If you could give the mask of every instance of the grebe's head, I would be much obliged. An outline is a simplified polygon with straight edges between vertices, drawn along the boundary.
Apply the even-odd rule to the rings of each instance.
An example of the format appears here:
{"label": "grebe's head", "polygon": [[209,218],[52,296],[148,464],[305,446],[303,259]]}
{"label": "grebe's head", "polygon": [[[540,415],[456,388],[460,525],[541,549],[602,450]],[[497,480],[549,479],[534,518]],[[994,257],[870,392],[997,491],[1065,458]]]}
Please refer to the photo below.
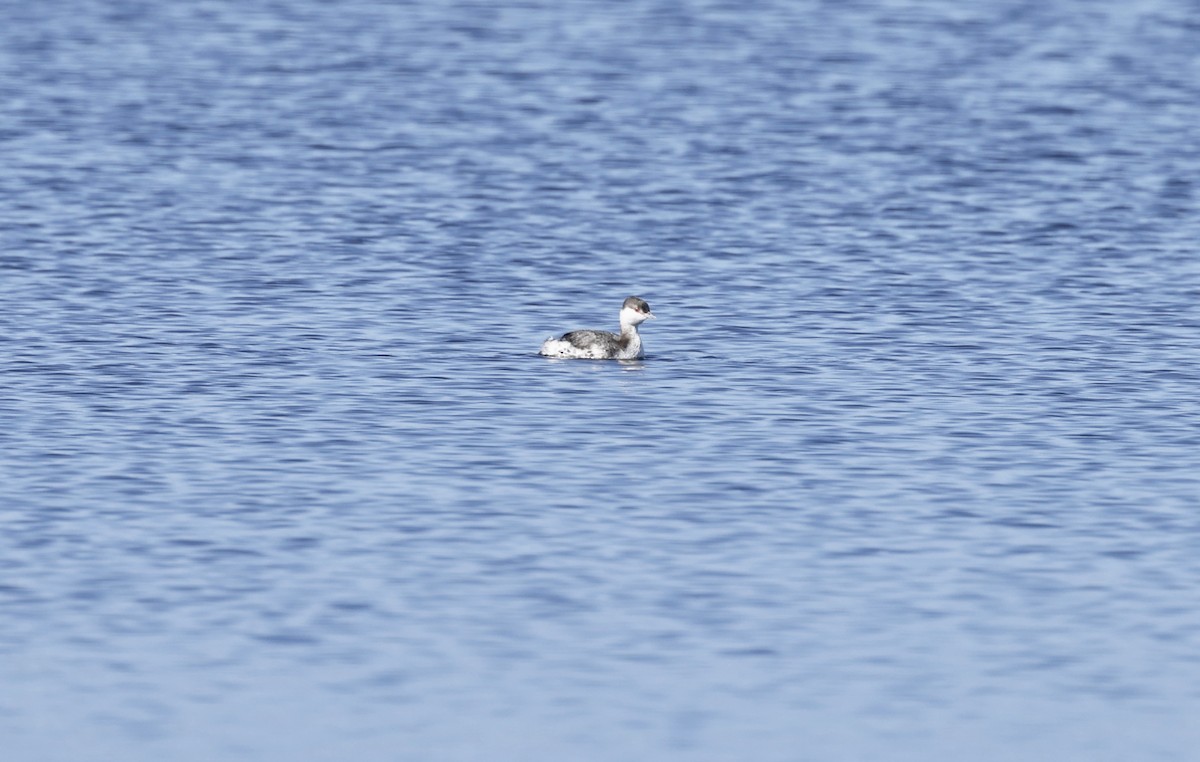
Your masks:
{"label": "grebe's head", "polygon": [[622,322],[626,322],[632,325],[637,325],[649,319],[655,319],[650,307],[646,301],[636,296],[630,296],[624,300],[621,312],[621,316]]}

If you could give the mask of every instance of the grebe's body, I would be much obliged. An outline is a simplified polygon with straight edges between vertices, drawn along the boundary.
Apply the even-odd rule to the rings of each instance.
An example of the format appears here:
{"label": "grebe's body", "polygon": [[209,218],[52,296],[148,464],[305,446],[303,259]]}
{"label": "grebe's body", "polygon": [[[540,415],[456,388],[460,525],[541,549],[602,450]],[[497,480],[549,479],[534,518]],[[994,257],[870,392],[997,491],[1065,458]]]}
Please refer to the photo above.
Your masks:
{"label": "grebe's body", "polygon": [[578,330],[567,333],[558,338],[549,338],[541,345],[540,354],[549,357],[583,359],[638,359],[645,356],[638,327],[643,321],[655,318],[645,300],[631,295],[624,301],[620,314],[620,334],[591,330]]}

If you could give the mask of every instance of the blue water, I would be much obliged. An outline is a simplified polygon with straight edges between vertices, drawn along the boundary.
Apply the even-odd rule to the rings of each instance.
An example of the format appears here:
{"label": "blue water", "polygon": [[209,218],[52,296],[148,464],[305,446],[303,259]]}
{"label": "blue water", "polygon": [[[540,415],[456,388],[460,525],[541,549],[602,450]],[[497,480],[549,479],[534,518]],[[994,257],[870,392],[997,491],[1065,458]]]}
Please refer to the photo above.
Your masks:
{"label": "blue water", "polygon": [[[708,0],[400,2],[55,0],[5,4],[0,39],[0,740],[6,762],[753,760],[757,762],[892,760],[1195,760],[1200,738],[1200,168],[1200,8],[1183,0],[1029,2]],[[642,327],[648,359],[631,363],[545,360],[535,354],[544,337],[579,327],[614,329],[622,298],[642,295],[660,318]]]}

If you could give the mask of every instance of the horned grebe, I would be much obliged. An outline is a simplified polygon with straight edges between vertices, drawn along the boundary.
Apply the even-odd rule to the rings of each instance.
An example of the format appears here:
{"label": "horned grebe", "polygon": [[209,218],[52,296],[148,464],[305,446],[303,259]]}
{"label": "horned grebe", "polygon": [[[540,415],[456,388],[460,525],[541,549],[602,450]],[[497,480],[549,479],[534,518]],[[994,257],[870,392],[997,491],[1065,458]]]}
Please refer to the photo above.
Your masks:
{"label": "horned grebe", "polygon": [[630,296],[624,300],[620,313],[620,323],[621,331],[619,335],[610,332],[590,330],[580,330],[569,332],[558,338],[549,338],[541,346],[539,354],[549,357],[584,359],[635,359],[644,357],[641,339],[637,326],[646,320],[655,318],[647,302],[636,296]]}

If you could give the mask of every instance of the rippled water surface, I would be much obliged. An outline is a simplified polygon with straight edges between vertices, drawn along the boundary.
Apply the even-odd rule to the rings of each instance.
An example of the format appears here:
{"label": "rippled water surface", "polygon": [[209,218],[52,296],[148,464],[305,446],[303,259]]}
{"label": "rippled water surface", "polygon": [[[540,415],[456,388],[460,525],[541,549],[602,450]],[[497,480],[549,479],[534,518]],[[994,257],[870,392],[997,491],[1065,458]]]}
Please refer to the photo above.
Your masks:
{"label": "rippled water surface", "polygon": [[[1193,760],[1200,745],[1200,190],[1200,8],[1182,0],[1029,2],[708,0],[401,2],[9,2],[0,44],[0,736],[13,762],[276,760]],[[648,359],[631,363],[546,360],[535,353],[543,337],[577,327],[614,328],[622,298],[644,296],[660,318],[643,327]]]}

